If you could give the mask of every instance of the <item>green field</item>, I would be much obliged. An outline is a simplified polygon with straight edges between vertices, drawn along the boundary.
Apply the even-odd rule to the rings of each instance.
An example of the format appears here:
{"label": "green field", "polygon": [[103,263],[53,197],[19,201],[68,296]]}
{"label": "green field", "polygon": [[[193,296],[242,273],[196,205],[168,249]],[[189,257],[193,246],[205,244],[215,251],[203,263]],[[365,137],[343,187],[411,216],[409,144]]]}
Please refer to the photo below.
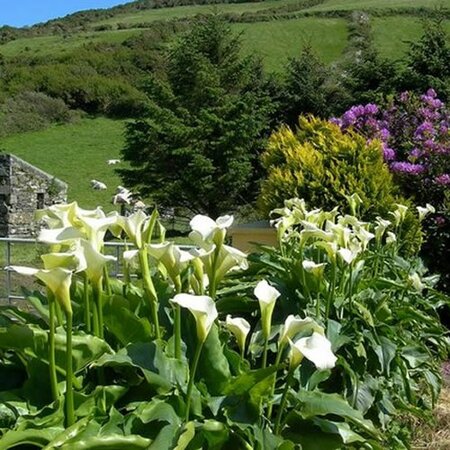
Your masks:
{"label": "green field", "polygon": [[165,20],[214,12],[221,13],[234,13],[238,14],[246,12],[255,12],[262,11],[273,8],[277,8],[285,6],[298,4],[298,0],[267,0],[265,1],[242,3],[232,3],[212,5],[201,5],[181,6],[161,8],[149,10],[145,10],[141,12],[132,14],[121,14],[111,18],[94,23],[93,26],[108,24],[115,25],[122,22],[129,24],[144,22],[149,22],[157,20]]}
{"label": "green field", "polygon": [[271,71],[279,69],[286,61],[288,57],[298,56],[303,46],[310,44],[325,61],[331,62],[339,58],[345,46],[347,38],[346,20],[340,19],[302,18],[293,20],[282,20],[267,22],[244,24],[233,24],[231,28],[237,32],[242,32],[242,39],[244,52],[261,55],[266,68]]}
{"label": "green field", "polygon": [[[80,205],[86,208],[92,208],[102,204],[107,211],[115,208],[111,203],[111,199],[115,192],[117,185],[121,184],[120,179],[114,172],[114,168],[120,165],[111,166],[107,165],[107,160],[118,158],[124,142],[123,133],[124,121],[113,120],[104,118],[84,119],[75,124],[55,126],[42,131],[24,133],[4,139],[0,142],[0,149],[12,153],[69,184],[69,201],[77,200]],[[90,179],[96,179],[105,183],[109,188],[105,191],[95,191],[90,188]]]}
{"label": "green field", "polygon": [[[236,23],[232,25],[233,29],[243,32],[244,47],[248,52],[261,54],[268,70],[279,70],[288,57],[297,55],[304,44],[309,43],[325,61],[332,62],[339,57],[347,42],[346,19],[326,19],[315,17],[300,19],[288,16],[281,20],[265,21],[250,23]],[[56,35],[31,38],[22,38],[0,45],[0,53],[7,57],[22,55],[39,56],[68,54],[77,47],[95,42],[105,42],[120,43],[132,36],[142,32],[143,28],[132,28],[124,30],[116,30],[84,32],[70,34],[66,36]],[[119,23],[134,24],[159,20],[167,20],[199,14],[215,12],[222,13],[244,13],[259,12],[263,14],[265,10],[280,8],[289,5],[300,8],[302,3],[297,0],[269,0],[260,2],[232,3],[213,5],[197,5],[160,8],[131,13],[121,13],[109,19],[93,22],[88,26],[110,25],[114,27]],[[395,16],[374,19],[374,31],[376,41],[383,55],[392,58],[398,58],[403,55],[406,48],[405,40],[416,40],[421,30],[417,17]],[[450,0],[327,0],[323,3],[306,9],[304,11],[333,11],[406,7],[416,8],[423,7],[450,7]]]}
{"label": "green field", "polygon": [[[422,32],[422,25],[419,18],[400,16],[402,17],[394,17],[376,18],[372,21],[375,44],[379,49],[382,56],[397,59],[402,57],[407,50],[409,41],[416,41]],[[450,21],[444,21],[444,27],[449,34],[450,31]]]}
{"label": "green field", "polygon": [[57,55],[67,53],[74,49],[83,45],[98,42],[103,42],[120,43],[132,36],[142,32],[142,29],[128,29],[121,30],[81,33],[70,35],[66,37],[58,35],[46,36],[41,36],[33,38],[23,38],[11,41],[5,44],[0,46],[0,52],[7,57],[11,57],[22,54],[33,56]]}
{"label": "green field", "polygon": [[307,9],[309,11],[351,10],[366,9],[396,8],[401,7],[408,7],[413,8],[426,7],[430,8],[442,6],[446,7],[450,7],[450,0],[327,0],[326,2]]}

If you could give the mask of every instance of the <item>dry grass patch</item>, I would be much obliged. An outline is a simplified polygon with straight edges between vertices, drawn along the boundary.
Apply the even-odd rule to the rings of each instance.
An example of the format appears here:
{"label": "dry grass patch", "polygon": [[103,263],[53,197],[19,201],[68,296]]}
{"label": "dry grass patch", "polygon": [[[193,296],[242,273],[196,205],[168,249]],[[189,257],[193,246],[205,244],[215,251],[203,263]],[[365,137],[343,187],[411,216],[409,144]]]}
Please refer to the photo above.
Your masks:
{"label": "dry grass patch", "polygon": [[429,425],[419,424],[416,428],[418,431],[415,439],[413,443],[412,450],[450,450],[450,368],[450,364],[447,362],[447,367],[444,371],[444,384],[439,401],[434,413],[435,420],[433,424]]}

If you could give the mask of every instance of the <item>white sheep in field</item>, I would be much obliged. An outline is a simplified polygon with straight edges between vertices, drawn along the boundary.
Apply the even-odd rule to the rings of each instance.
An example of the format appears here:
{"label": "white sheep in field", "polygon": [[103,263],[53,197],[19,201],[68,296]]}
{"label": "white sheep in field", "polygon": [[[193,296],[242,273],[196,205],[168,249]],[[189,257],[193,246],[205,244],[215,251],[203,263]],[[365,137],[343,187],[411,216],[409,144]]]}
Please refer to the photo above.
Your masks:
{"label": "white sheep in field", "polygon": [[107,188],[106,184],[103,183],[97,180],[94,179],[90,181],[91,187],[95,190],[106,190]]}
{"label": "white sheep in field", "polygon": [[107,159],[107,164],[110,165],[115,165],[120,163],[122,161],[119,159],[109,159],[108,161]]}

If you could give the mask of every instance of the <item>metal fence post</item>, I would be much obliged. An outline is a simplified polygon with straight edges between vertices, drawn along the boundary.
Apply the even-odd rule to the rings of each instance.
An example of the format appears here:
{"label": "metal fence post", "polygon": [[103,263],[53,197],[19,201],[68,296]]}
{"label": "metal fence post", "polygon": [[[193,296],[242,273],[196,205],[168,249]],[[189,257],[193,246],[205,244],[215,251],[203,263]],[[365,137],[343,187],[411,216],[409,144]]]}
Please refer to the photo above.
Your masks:
{"label": "metal fence post", "polygon": [[[8,269],[6,272],[6,286],[8,303],[11,304],[11,271]],[[11,264],[11,246],[10,248],[11,243],[10,241],[6,241],[6,249],[5,247],[6,255],[6,267],[10,268],[9,267]]]}

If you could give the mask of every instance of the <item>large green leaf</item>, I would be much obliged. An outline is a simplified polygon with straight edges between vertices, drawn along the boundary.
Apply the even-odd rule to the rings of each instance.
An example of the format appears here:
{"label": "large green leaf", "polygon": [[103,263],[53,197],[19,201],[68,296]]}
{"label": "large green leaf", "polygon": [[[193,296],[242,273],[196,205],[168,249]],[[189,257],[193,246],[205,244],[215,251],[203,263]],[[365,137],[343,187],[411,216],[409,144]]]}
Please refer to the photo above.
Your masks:
{"label": "large green leaf", "polygon": [[208,390],[211,395],[218,395],[222,394],[231,376],[229,363],[224,354],[223,345],[219,338],[219,334],[217,325],[213,325],[203,347],[197,371],[197,378],[202,379],[208,387]]}
{"label": "large green leaf", "polygon": [[96,436],[80,439],[74,438],[70,443],[70,441],[59,447],[62,450],[126,450],[139,450],[143,449],[147,450],[151,444],[151,440],[137,435],[133,435],[125,436],[117,434],[113,434],[105,436]]}
{"label": "large green leaf", "polygon": [[[8,350],[14,350],[33,358],[37,358],[41,361],[48,363],[48,332],[34,325],[13,325],[6,328],[0,328],[0,348]],[[112,353],[110,346],[103,340],[94,336],[82,333],[77,333],[72,337],[73,357],[73,363],[74,371],[78,372],[105,353]],[[66,340],[66,333],[62,328],[58,328],[55,337],[56,364],[64,371],[65,366]]]}
{"label": "large green leaf", "polygon": [[15,430],[9,431],[1,437],[0,446],[1,450],[7,450],[16,446],[28,444],[41,448],[45,447],[50,442],[64,429],[56,427],[48,427],[44,429],[35,429]]}
{"label": "large green leaf", "polygon": [[317,391],[308,391],[302,390],[296,394],[299,404],[296,409],[302,418],[309,419],[319,416],[326,416],[331,415],[341,417],[354,423],[368,432],[376,436],[378,433],[371,421],[365,419],[360,411],[353,409],[343,398],[336,394],[330,394]]}
{"label": "large green leaf", "polygon": [[94,363],[93,366],[102,367],[132,368],[140,370],[147,382],[159,392],[166,392],[174,387],[180,386],[184,388],[187,386],[188,378],[188,369],[186,364],[174,358],[168,357],[165,353],[160,343],[154,341],[145,343],[134,343],[129,345],[115,354],[111,355],[105,355]]}
{"label": "large green leaf", "polygon": [[121,296],[112,295],[105,304],[104,311],[104,320],[108,329],[119,341],[124,346],[134,342],[148,342],[152,340],[152,329],[148,318],[141,318],[132,312],[128,300]]}

